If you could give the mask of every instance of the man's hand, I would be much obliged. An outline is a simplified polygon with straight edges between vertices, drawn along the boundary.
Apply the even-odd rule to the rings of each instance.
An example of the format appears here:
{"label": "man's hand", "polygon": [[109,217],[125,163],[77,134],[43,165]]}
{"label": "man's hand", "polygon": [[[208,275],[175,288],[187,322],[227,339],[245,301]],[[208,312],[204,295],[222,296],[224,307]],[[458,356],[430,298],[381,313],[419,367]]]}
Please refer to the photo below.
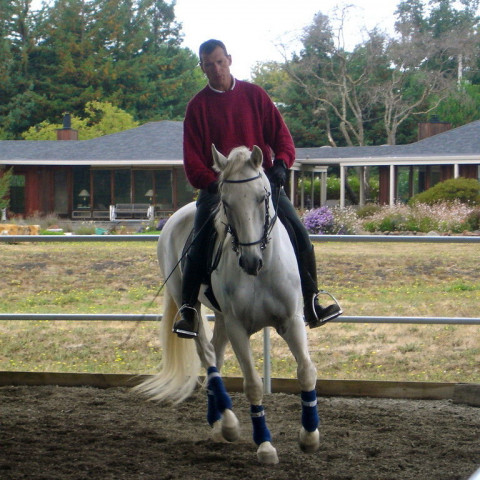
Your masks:
{"label": "man's hand", "polygon": [[286,182],[287,178],[287,169],[286,165],[284,161],[280,159],[275,159],[272,167],[267,171],[267,175],[269,179],[271,184],[280,187],[284,186]]}

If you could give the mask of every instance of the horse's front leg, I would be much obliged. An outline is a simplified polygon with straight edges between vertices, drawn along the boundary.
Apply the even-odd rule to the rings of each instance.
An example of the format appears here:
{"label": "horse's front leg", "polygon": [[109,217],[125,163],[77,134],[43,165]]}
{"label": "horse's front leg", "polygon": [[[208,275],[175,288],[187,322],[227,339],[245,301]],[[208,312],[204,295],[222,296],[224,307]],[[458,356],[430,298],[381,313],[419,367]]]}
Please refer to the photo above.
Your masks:
{"label": "horse's front leg", "polygon": [[317,378],[316,369],[309,355],[307,338],[304,324],[302,319],[296,318],[288,323],[287,329],[280,333],[288,345],[297,362],[297,376],[301,390],[302,418],[302,425],[299,436],[299,445],[303,452],[310,453],[317,451],[320,445],[320,436],[318,428],[320,422],[317,409],[316,380]]}
{"label": "horse's front leg", "polygon": [[217,365],[221,366],[221,362],[218,351],[223,352],[224,348],[223,343],[226,343],[226,338],[222,334],[214,336],[213,345],[202,326],[196,339],[197,345],[197,350],[207,374],[207,420],[212,428],[212,439],[215,441],[226,441],[231,442],[235,441],[239,438],[240,434],[239,422],[232,410],[232,404],[231,399],[226,390]]}
{"label": "horse's front leg", "polygon": [[265,464],[275,464],[279,462],[277,453],[271,442],[271,435],[266,423],[265,412],[262,404],[263,396],[263,383],[255,367],[248,334],[236,323],[229,328],[229,337],[244,377],[244,391],[247,398],[250,403],[250,411],[253,430],[253,439],[258,447],[257,452],[257,457],[260,463]]}
{"label": "horse's front leg", "polygon": [[207,396],[208,400],[207,415],[207,419],[213,430],[212,435],[213,440],[218,441],[224,440],[228,442],[235,442],[240,436],[240,429],[238,420],[232,409],[232,401],[226,390],[220,374],[215,366],[210,366],[207,370]]}

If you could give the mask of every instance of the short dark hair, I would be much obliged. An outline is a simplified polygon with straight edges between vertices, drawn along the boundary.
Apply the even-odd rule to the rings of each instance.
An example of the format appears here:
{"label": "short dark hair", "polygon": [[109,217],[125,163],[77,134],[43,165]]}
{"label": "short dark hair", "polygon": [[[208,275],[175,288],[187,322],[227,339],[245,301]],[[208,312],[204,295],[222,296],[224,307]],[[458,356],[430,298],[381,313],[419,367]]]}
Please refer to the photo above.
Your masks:
{"label": "short dark hair", "polygon": [[199,48],[199,54],[200,60],[201,62],[202,55],[207,55],[211,54],[217,47],[223,48],[222,49],[228,57],[228,53],[225,44],[219,40],[214,39],[210,39],[202,43]]}

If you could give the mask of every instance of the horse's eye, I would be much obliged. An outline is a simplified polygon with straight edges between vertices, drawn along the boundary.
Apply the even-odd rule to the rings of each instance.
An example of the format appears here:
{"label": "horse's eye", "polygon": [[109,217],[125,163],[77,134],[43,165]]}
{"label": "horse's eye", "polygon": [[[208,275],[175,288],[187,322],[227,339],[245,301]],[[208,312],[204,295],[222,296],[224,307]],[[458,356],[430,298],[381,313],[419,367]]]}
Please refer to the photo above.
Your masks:
{"label": "horse's eye", "polygon": [[266,198],[264,194],[263,196],[259,197],[258,202],[260,204],[264,203],[265,202],[265,198]]}

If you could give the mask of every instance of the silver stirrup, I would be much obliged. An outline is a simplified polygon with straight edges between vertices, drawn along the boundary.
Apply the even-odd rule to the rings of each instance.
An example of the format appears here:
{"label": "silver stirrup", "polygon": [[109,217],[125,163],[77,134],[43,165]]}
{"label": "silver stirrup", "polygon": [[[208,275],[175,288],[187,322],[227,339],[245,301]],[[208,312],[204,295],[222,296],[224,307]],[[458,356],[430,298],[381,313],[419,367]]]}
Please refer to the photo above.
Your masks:
{"label": "silver stirrup", "polygon": [[[316,322],[315,327],[323,325],[329,321],[343,314],[343,311],[337,299],[333,295],[328,292],[324,290],[318,290],[320,291],[312,296],[312,311],[314,312],[317,319],[317,324]],[[315,308],[315,299],[318,299],[318,295],[326,295],[332,299],[337,306],[339,310],[335,312],[328,316],[321,319],[317,316]]]}
{"label": "silver stirrup", "polygon": [[331,294],[325,290],[319,290],[319,292],[313,296],[315,297],[313,298],[318,298],[318,295],[323,294],[324,294],[330,297],[339,308],[341,310],[342,310],[339,303],[335,297]]}
{"label": "silver stirrup", "polygon": [[196,309],[185,304],[180,307],[175,317],[175,322],[172,329],[172,332],[177,334],[181,338],[194,338],[198,336],[198,331],[192,330],[185,330],[176,326],[178,322],[178,318],[181,314],[181,309],[188,309],[194,311],[194,322],[196,322],[196,326],[198,330],[200,320]]}

